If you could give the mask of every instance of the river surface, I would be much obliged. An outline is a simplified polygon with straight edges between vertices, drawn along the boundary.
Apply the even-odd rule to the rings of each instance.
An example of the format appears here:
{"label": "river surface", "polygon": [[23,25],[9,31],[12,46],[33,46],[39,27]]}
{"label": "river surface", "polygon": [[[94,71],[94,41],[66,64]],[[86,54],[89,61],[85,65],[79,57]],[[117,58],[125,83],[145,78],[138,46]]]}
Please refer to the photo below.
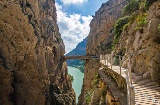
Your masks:
{"label": "river surface", "polygon": [[74,79],[73,83],[72,81],[72,86],[76,94],[76,102],[78,102],[78,96],[80,95],[83,82],[84,74],[85,73],[82,73],[79,69],[74,67],[68,66],[68,74],[72,75]]}

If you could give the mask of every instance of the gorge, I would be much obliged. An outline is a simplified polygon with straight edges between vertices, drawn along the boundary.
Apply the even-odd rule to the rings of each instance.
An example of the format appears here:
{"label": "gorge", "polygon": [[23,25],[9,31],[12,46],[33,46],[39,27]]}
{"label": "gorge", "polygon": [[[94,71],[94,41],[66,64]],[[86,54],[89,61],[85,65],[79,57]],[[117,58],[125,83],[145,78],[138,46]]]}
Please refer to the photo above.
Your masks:
{"label": "gorge", "polygon": [[[78,45],[70,54],[65,55],[65,48],[57,23],[57,15],[56,11],[55,0],[1,0],[0,3],[0,105],[77,105],[103,105],[160,105],[160,25],[160,0],[109,0],[102,4],[91,21],[90,26],[90,32],[86,39],[81,44],[87,48],[85,48]],[[77,56],[84,55],[87,59],[82,59],[84,63],[78,61],[78,65],[80,64],[84,65],[84,78],[82,73],[78,70],[78,74],[74,74],[80,79],[76,80],[77,84],[71,83],[72,81],[71,75],[76,72],[71,71],[72,67],[67,67],[66,59],[68,55]],[[78,97],[76,86],[81,87],[81,83],[83,80],[80,96]],[[75,61],[67,61],[72,64],[70,66],[76,65]],[[116,72],[114,66],[118,68]]]}

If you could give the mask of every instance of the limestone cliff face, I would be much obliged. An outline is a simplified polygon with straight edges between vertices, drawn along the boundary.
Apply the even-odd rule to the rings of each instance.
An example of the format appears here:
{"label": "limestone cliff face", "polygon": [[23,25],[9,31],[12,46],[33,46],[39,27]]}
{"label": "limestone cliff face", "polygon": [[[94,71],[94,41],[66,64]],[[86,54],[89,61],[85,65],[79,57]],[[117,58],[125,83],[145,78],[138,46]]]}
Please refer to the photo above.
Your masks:
{"label": "limestone cliff face", "polygon": [[[119,46],[115,46],[114,50],[112,52],[114,54],[120,54],[120,52],[124,50],[123,54],[122,55],[122,64],[125,69],[129,58],[131,60],[131,64],[132,72],[133,72],[137,75],[143,76],[145,78],[150,78],[151,80],[160,82],[160,48],[160,1],[158,0],[155,2],[149,7],[149,10],[145,8],[141,5],[139,6],[139,10],[137,9],[134,13],[134,14],[130,14],[129,17],[131,15],[131,20],[129,20],[129,23],[125,26],[127,27],[122,27],[123,31],[120,36],[118,40],[119,44]],[[103,4],[101,8],[97,11],[95,16],[91,22],[90,26],[91,31],[88,37],[87,48],[87,54],[90,55],[98,55],[103,53],[106,54],[111,53],[111,46],[113,39],[115,35],[113,28],[117,19],[121,17],[121,12],[124,7],[128,2],[129,1],[117,0],[111,0],[104,4]],[[93,78],[97,73],[98,67],[100,67],[100,65],[95,65],[99,63],[98,62],[96,63],[91,60],[87,62],[86,63],[85,74],[84,78],[84,82],[81,95],[79,98],[79,103],[84,105],[88,102],[85,98],[85,95],[86,97],[88,91],[90,92],[92,97],[90,101],[90,105],[93,103],[97,103],[93,100],[96,99],[93,97],[100,97],[100,94],[95,94],[97,90],[95,87],[91,87],[91,82]],[[111,91],[107,90],[107,94],[111,93],[112,95]],[[140,4],[146,3],[142,0]],[[116,58],[113,54],[113,57],[116,61]],[[92,90],[93,89],[92,93],[88,90]],[[100,102],[100,99],[96,101]],[[89,68],[89,67],[93,67],[94,68]],[[109,97],[107,96],[108,100],[110,96]]]}
{"label": "limestone cliff face", "polygon": [[92,82],[94,78],[98,73],[98,71],[101,66],[99,60],[93,60],[95,59],[91,60],[93,59],[90,60],[85,62],[84,75],[83,83],[81,91],[81,93],[78,99],[79,99],[78,105],[87,105],[85,97],[88,92],[93,88],[92,83]]}
{"label": "limestone cliff face", "polygon": [[63,60],[63,56],[65,52],[63,42],[61,38],[57,24],[56,15],[55,0],[38,0],[40,1],[32,0],[1,0],[0,3],[0,64],[0,105],[14,105],[12,104],[20,105],[75,105],[75,94],[71,86],[70,80],[67,74],[67,69],[66,64]]}
{"label": "limestone cliff face", "polygon": [[102,4],[101,8],[97,11],[90,24],[90,32],[88,36],[87,49],[87,54],[91,54],[94,55],[99,53],[102,52],[102,48],[101,50],[100,46],[104,40],[107,40],[108,44],[111,44],[112,39],[113,41],[113,36],[112,34],[114,25],[116,21],[120,18],[122,13],[121,13],[124,7],[128,2],[128,0],[110,0],[107,2]]}
{"label": "limestone cliff face", "polygon": [[[146,13],[146,17],[147,25],[141,28],[143,29],[139,30],[135,30],[135,27],[137,27],[137,21],[135,21],[127,27],[127,29],[122,32],[120,40],[122,40],[120,42],[122,46],[121,50],[122,49],[126,49],[126,52],[124,57],[122,58],[128,57],[127,55],[131,54],[132,71],[139,75],[143,76],[145,78],[149,78],[155,81],[159,81],[160,77],[160,36],[160,30],[158,30],[158,27],[160,23],[160,1],[157,1],[152,4],[149,9]],[[142,13],[140,10],[138,15],[140,16]],[[123,62],[125,67],[126,62],[125,61],[125,60]],[[114,50],[116,51],[117,50],[118,48]]]}
{"label": "limestone cliff face", "polygon": [[[110,0],[107,2],[102,4],[101,8],[97,11],[90,24],[90,32],[88,36],[87,47],[87,52],[85,52],[89,55],[98,55],[104,52],[100,46],[103,42],[107,40],[109,42],[106,42],[111,44],[111,42],[113,39],[113,27],[115,23],[121,16],[122,8],[123,10],[124,6],[128,3],[128,0]],[[97,97],[101,96],[101,95],[100,91],[104,89],[103,88],[97,89],[99,88],[95,88],[92,86],[92,82],[94,78],[98,73],[98,71],[101,66],[99,60],[91,59],[89,61],[85,62],[84,78],[83,85],[80,97],[79,98],[79,105],[85,105],[89,104],[86,101],[86,94],[92,89],[94,89],[95,90],[93,94],[92,93],[93,98],[90,101],[90,105],[94,105],[92,104],[96,102],[94,100],[95,98],[93,97]],[[99,92],[99,94],[95,94],[98,92]],[[96,103],[100,103],[102,102],[98,102]]]}

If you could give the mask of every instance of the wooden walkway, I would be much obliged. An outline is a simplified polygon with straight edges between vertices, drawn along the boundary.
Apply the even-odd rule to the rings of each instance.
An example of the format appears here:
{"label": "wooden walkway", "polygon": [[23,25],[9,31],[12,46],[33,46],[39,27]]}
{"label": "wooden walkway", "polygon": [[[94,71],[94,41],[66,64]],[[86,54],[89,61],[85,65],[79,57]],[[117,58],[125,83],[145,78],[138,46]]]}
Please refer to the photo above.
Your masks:
{"label": "wooden walkway", "polygon": [[130,96],[128,96],[128,99],[130,99],[130,101],[129,105],[160,105],[160,87],[158,83],[156,82],[151,81],[151,80],[146,78],[142,78],[142,76],[138,76],[133,73],[129,72],[127,69],[123,68],[121,68],[121,73],[120,70],[120,66],[114,66],[113,64],[113,66],[106,60],[104,60],[100,59],[100,62],[105,66],[106,66],[111,69],[118,73],[125,78],[126,78],[126,82],[128,77],[129,79],[130,77],[130,83],[127,83],[128,86],[134,90],[134,92],[129,94],[132,94],[130,95],[134,94],[134,98],[133,98]]}

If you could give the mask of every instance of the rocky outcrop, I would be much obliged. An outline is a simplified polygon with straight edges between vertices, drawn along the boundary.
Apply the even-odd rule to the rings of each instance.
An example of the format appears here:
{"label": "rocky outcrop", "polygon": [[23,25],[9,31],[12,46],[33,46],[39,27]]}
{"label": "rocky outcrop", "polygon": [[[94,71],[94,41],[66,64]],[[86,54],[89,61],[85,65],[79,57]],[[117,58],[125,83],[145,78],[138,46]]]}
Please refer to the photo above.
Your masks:
{"label": "rocky outcrop", "polygon": [[[136,30],[135,28],[139,26],[137,25],[139,21],[137,20],[135,21],[127,27],[127,29],[123,31],[120,38],[122,47],[121,49],[126,49],[126,52],[124,57],[123,58],[126,59],[125,57],[128,57],[128,55],[131,55],[132,71],[139,75],[143,76],[145,78],[151,78],[151,80],[156,81],[160,81],[159,79],[160,77],[160,60],[159,62],[160,54],[160,30],[158,30],[158,26],[160,23],[160,2],[158,1],[152,4],[146,14],[145,18],[147,22],[146,26],[145,26],[140,29]],[[139,11],[138,15],[141,16],[142,13],[143,15],[143,12]],[[125,67],[125,59],[123,63]],[[117,49],[116,47],[115,51],[119,51]]]}
{"label": "rocky outcrop", "polygon": [[20,105],[75,105],[75,94],[71,86],[70,80],[67,74],[67,68],[66,64],[63,59],[64,53],[65,53],[64,46],[57,24],[56,14],[55,1],[53,0],[38,0],[40,1],[32,0],[2,0],[0,3],[0,64],[0,105],[14,105],[12,104]]}
{"label": "rocky outcrop", "polygon": [[[102,53],[104,53],[103,47],[101,47],[101,45],[104,41],[108,43],[110,45],[114,37],[113,32],[113,27],[116,21],[121,17],[121,13],[124,7],[128,2],[128,0],[110,0],[107,2],[102,4],[101,8],[97,11],[90,24],[90,32],[88,36],[87,47],[87,55],[95,55],[99,56]],[[93,79],[98,73],[98,71],[101,66],[99,60],[94,60],[92,59],[87,62],[85,62],[84,78],[83,85],[80,97],[79,96],[79,101],[78,105],[87,105],[85,97],[88,91],[90,91],[92,88],[94,91],[92,95],[93,97],[91,100],[90,102],[92,103],[96,103],[95,100],[92,100],[93,99],[95,99],[94,96],[95,94],[99,96],[102,96],[95,93],[100,92],[102,89],[103,91],[103,87],[99,89],[92,87],[92,83]],[[96,102],[99,103],[101,102]],[[105,98],[104,100],[106,100]]]}
{"label": "rocky outcrop", "polygon": [[99,60],[93,59],[89,59],[89,61],[85,61],[84,76],[83,83],[81,91],[81,93],[78,99],[79,99],[78,105],[87,105],[85,98],[85,96],[89,90],[90,91],[93,87],[92,86],[92,82],[94,78],[98,73],[98,71],[101,66]]}
{"label": "rocky outcrop", "polygon": [[[139,5],[138,9],[132,13],[127,16],[130,18],[129,22],[125,26],[124,28],[122,25],[122,32],[117,40],[118,40],[118,43],[113,43],[116,44],[112,50],[113,57],[116,62],[117,59],[117,54],[121,55],[122,59],[122,64],[124,68],[127,68],[127,62],[130,61],[131,65],[132,72],[133,72],[137,75],[143,76],[143,78],[149,78],[153,81],[157,81],[160,82],[160,66],[159,68],[160,62],[159,63],[160,53],[160,28],[159,30],[160,24],[160,1],[156,0],[154,1],[157,1],[152,4],[147,4],[150,5],[149,10],[145,7],[142,7],[146,5]],[[91,29],[90,33],[88,37],[87,48],[87,54],[90,55],[97,55],[97,56],[104,53],[105,54],[111,53],[111,49],[113,42],[115,34],[113,28],[117,19],[121,17],[121,12],[124,6],[129,1],[122,1],[118,0],[118,1],[111,0],[104,4],[103,4],[101,8],[97,11],[95,16],[93,18],[90,25]],[[87,94],[88,90],[92,97],[93,96],[90,101],[90,105],[92,103],[96,103],[94,97],[100,97],[100,94],[98,94],[99,89],[93,88],[90,84],[93,79],[91,81],[90,77],[94,77],[97,73],[97,71],[92,73],[87,71],[85,73],[84,82],[81,95],[79,99],[80,104],[85,105],[86,103],[86,99],[84,98]],[[89,70],[94,70],[94,69],[99,66],[94,66],[99,63],[89,61],[85,64],[89,67],[93,66],[95,67],[89,68]],[[118,87],[123,84],[124,84],[125,80],[123,78],[123,82],[116,80],[117,84],[117,88]],[[112,91],[107,90],[107,94],[113,94],[115,93]],[[137,4],[143,4],[147,3],[144,1],[140,1],[142,2]],[[110,95],[106,98],[111,99],[108,97],[114,98]],[[98,103],[101,101],[97,99]],[[108,83],[108,87],[111,86]],[[121,96],[117,98],[122,98]]]}
{"label": "rocky outcrop", "polygon": [[112,41],[114,37],[113,32],[114,25],[116,21],[120,18],[122,13],[121,13],[124,7],[129,1],[127,0],[110,0],[107,2],[102,4],[101,8],[97,11],[90,24],[90,32],[88,36],[87,49],[87,54],[90,54],[95,55],[101,53],[102,53],[104,48],[100,48],[102,47],[101,45],[104,41],[108,43],[106,44],[111,44]]}

